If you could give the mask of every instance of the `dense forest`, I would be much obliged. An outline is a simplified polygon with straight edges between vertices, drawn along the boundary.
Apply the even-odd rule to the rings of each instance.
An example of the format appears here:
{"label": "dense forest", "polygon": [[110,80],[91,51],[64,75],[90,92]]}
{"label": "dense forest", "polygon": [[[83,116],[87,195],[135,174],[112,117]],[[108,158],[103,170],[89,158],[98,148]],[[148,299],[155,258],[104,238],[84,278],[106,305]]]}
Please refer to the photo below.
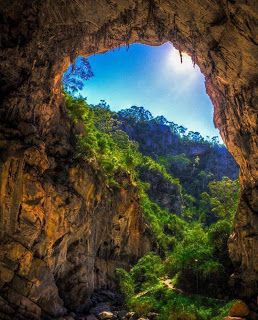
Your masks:
{"label": "dense forest", "polygon": [[89,105],[84,98],[75,98],[66,94],[66,107],[73,122],[75,157],[92,163],[111,188],[125,188],[118,177],[124,174],[130,177],[131,182],[137,186],[141,210],[148,224],[153,241],[152,251],[145,255],[129,270],[117,269],[117,279],[128,308],[140,315],[145,315],[151,312],[157,313],[160,319],[169,319],[172,313],[174,319],[220,319],[227,314],[231,298],[228,283],[229,276],[232,271],[232,265],[227,253],[227,240],[231,231],[232,221],[237,207],[239,187],[237,178],[238,168],[224,146],[219,144],[216,138],[204,139],[199,133],[187,132],[182,127],[168,121],[163,117],[153,118],[150,112],[141,107],[134,106],[116,113],[111,111],[109,106],[103,100],[97,105]]}

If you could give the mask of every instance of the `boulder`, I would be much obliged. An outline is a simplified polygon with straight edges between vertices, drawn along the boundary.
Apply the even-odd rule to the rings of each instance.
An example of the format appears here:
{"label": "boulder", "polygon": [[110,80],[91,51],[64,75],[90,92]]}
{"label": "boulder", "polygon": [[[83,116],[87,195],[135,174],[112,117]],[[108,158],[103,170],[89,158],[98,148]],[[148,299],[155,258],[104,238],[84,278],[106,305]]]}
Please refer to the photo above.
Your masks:
{"label": "boulder", "polygon": [[112,319],[116,319],[115,315],[111,312],[109,311],[105,311],[101,312],[98,316],[99,319],[102,320]]}
{"label": "boulder", "polygon": [[234,303],[230,309],[229,314],[229,316],[234,317],[246,317],[249,313],[250,312],[248,306],[242,301],[238,301]]}
{"label": "boulder", "polygon": [[136,319],[136,313],[134,312],[128,312],[125,317],[125,319],[130,319],[131,320]]}

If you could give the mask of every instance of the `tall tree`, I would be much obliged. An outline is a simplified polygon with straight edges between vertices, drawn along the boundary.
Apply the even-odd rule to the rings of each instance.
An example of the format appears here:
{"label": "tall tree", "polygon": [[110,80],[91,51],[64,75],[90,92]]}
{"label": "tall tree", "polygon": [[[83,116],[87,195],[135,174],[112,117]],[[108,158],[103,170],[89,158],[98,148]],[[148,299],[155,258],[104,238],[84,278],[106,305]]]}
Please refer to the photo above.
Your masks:
{"label": "tall tree", "polygon": [[66,72],[64,73],[63,78],[63,82],[64,90],[68,93],[74,95],[83,89],[86,81],[92,77],[94,76],[91,66],[87,58],[82,57],[78,57],[75,61],[74,64],[70,65]]}

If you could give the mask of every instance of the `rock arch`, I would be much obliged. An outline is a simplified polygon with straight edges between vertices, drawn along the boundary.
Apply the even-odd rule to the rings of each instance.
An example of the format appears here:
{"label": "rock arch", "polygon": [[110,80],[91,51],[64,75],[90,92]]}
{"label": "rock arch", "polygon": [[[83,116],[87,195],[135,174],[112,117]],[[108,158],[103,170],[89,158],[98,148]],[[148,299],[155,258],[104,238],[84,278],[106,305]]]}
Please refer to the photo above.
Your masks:
{"label": "rock arch", "polygon": [[[63,314],[62,300],[73,306],[86,303],[82,300],[76,303],[64,294],[59,296],[65,281],[55,286],[64,271],[62,266],[65,260],[76,265],[75,251],[68,247],[76,247],[76,254],[86,246],[90,246],[88,239],[72,238],[73,223],[77,227],[82,214],[95,211],[93,196],[104,209],[103,199],[115,197],[104,188],[96,186],[96,176],[93,169],[87,167],[83,170],[71,166],[67,158],[70,150],[70,126],[64,111],[61,90],[61,77],[67,66],[79,55],[89,55],[122,45],[137,42],[155,45],[170,41],[180,50],[190,54],[205,76],[206,88],[214,106],[214,120],[228,148],[240,166],[241,198],[229,244],[230,254],[236,269],[233,279],[237,285],[239,295],[250,296],[257,294],[258,268],[258,207],[257,178],[258,174],[257,101],[257,5],[255,1],[211,0],[185,1],[173,0],[73,0],[48,0],[33,2],[22,0],[0,1],[1,27],[1,92],[0,106],[1,126],[0,130],[1,170],[0,218],[1,226],[1,263],[0,281],[4,294],[1,302],[5,307],[24,312],[22,305],[26,305],[29,314],[39,315],[42,311],[54,315]],[[119,223],[118,244],[108,244],[108,248],[119,248],[114,260],[121,263],[121,256],[126,255],[128,261],[142,254],[146,248],[141,248],[141,233],[145,234],[138,214],[136,202],[129,203],[135,196],[133,189],[118,195],[124,205],[122,209],[125,221],[131,221],[129,230],[121,221],[117,221],[116,208],[110,208],[114,224]],[[88,269],[95,267],[106,272],[102,280],[94,272],[87,270],[92,278],[87,285],[92,289],[101,285],[114,265],[104,267],[101,258],[106,251],[101,245],[94,243],[91,248],[98,249],[102,252],[92,263],[88,263]],[[88,233],[90,227],[100,232],[91,214],[88,221],[84,222],[81,233]],[[103,241],[112,240],[108,233],[116,232],[108,223]],[[57,159],[66,169],[67,176],[60,175]],[[85,190],[92,190],[81,195],[76,181],[81,181]],[[54,237],[57,214],[59,218],[59,235]],[[128,243],[123,243],[123,236],[130,234]],[[105,219],[101,210],[98,219]],[[72,222],[73,214],[80,219]],[[76,276],[83,277],[84,270]],[[53,255],[54,250],[58,251],[58,255]],[[138,244],[133,248],[130,243]],[[71,183],[74,191],[70,192]],[[80,209],[76,204],[79,200]],[[33,283],[37,280],[39,285]]]}

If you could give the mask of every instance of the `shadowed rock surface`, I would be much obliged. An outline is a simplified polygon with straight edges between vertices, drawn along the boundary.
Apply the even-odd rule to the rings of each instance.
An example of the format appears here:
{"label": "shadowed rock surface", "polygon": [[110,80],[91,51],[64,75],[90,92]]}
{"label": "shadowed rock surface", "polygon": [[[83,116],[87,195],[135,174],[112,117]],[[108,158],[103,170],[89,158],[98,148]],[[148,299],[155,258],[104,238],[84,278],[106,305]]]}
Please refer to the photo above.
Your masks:
{"label": "shadowed rock surface", "polygon": [[179,185],[173,184],[165,179],[161,173],[154,170],[151,170],[143,167],[139,169],[140,175],[140,179],[145,182],[149,183],[149,187],[146,191],[150,198],[156,203],[163,208],[167,209],[169,212],[174,213],[179,215],[182,211],[183,202],[180,187]]}
{"label": "shadowed rock surface", "polygon": [[71,164],[71,129],[65,113],[61,91],[61,78],[65,69],[79,55],[86,56],[122,45],[137,42],[155,45],[170,41],[179,49],[187,52],[199,66],[206,78],[206,88],[214,106],[214,119],[224,141],[240,167],[241,199],[229,244],[230,255],[235,265],[235,273],[232,279],[237,295],[249,297],[257,295],[258,268],[258,213],[257,178],[258,174],[257,129],[257,1],[195,1],[113,0],[85,1],[41,0],[37,1],[15,0],[0,0],[1,55],[0,84],[0,116],[1,120],[0,135],[1,166],[0,177],[0,222],[1,226],[0,271],[1,298],[0,303],[0,316],[4,319],[39,319],[42,315],[57,316],[65,313],[65,308],[82,308],[87,305],[87,297],[92,291],[105,285],[113,286],[112,275],[116,267],[132,262],[150,246],[144,235],[144,224],[139,214],[135,190],[126,177],[121,177],[121,181],[127,181],[127,187],[119,191],[108,189],[98,176],[98,170],[91,164]]}
{"label": "shadowed rock surface", "polygon": [[124,175],[118,178],[127,188],[113,189],[108,188],[98,173],[85,163],[71,164],[68,159],[56,166],[56,160],[46,155],[43,145],[26,149],[16,141],[12,154],[2,153],[7,158],[1,159],[1,180],[2,184],[1,195],[2,220],[1,257],[1,296],[3,301],[10,300],[12,307],[6,312],[12,320],[17,311],[29,318],[27,311],[33,313],[35,319],[39,313],[54,316],[62,315],[65,311],[64,305],[73,310],[83,310],[88,304],[88,299],[95,288],[113,287],[115,269],[119,266],[126,268],[144,253],[149,248],[148,239],[144,240],[145,224],[139,212],[138,197],[135,187],[131,186],[129,178]]}
{"label": "shadowed rock surface", "polygon": [[[198,199],[202,192],[207,191],[209,182],[213,180],[220,180],[225,176],[234,180],[238,178],[239,174],[239,169],[234,159],[224,145],[213,142],[202,137],[199,132],[190,132],[193,136],[179,134],[179,130],[173,130],[173,127],[180,127],[177,124],[170,122],[163,116],[154,118],[150,112],[142,107],[134,106],[128,109],[124,109],[118,112],[118,116],[122,130],[126,132],[132,140],[138,141],[139,146],[139,150],[145,155],[151,156],[164,164],[168,172],[179,179],[181,184],[188,193]],[[158,198],[162,197],[163,192],[164,198],[173,191],[168,191],[163,182],[162,191],[156,190]],[[173,209],[173,202],[177,208],[179,204],[175,198],[171,197],[170,204],[167,208],[179,213],[181,210]],[[156,193],[151,191],[151,198],[154,199]],[[164,201],[168,203],[169,199]]]}

